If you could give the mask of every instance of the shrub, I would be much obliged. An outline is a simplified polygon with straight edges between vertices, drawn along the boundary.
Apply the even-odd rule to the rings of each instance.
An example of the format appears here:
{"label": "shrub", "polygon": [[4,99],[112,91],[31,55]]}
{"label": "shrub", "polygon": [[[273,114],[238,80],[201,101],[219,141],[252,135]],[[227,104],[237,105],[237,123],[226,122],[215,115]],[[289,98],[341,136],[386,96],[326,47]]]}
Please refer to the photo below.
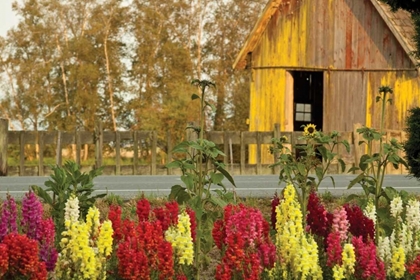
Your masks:
{"label": "shrub", "polygon": [[420,180],[420,107],[416,107],[409,110],[409,115],[406,120],[406,124],[407,126],[406,131],[408,134],[408,139],[403,146],[406,154],[406,158],[409,169],[410,174]]}

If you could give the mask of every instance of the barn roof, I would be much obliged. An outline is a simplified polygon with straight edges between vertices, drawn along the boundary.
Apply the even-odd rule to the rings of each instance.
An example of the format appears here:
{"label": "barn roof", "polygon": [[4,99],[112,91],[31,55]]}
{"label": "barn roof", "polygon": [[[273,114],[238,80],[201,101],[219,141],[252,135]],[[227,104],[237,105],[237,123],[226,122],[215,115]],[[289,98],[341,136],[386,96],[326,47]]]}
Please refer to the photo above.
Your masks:
{"label": "barn roof", "polygon": [[[416,51],[415,43],[414,43],[413,38],[415,35],[415,30],[414,23],[409,12],[401,9],[395,12],[391,11],[391,8],[386,4],[378,0],[370,0],[394,35],[415,65],[416,65],[420,62],[413,57],[412,52]],[[258,43],[258,42],[265,30],[272,16],[276,11],[283,0],[270,0],[263,11],[262,14],[254,26],[251,32],[248,36],[233,65],[233,69],[244,69],[246,66],[246,60],[248,53],[252,52]]]}

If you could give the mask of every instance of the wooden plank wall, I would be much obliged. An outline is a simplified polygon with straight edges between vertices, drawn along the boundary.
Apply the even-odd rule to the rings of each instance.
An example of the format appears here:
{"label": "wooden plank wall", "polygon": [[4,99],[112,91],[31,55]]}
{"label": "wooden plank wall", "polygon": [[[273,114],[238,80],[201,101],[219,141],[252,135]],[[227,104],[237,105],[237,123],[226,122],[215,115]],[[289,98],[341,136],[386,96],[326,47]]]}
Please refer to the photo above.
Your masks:
{"label": "wooden plank wall", "polygon": [[[121,175],[150,175],[179,174],[180,170],[168,170],[158,159],[157,135],[155,131],[119,131],[115,132],[105,131],[95,133],[84,131],[73,132],[17,131],[9,131],[7,135],[8,139],[8,144],[19,150],[19,166],[15,167],[11,166],[8,170],[8,176],[43,176],[51,174],[51,167],[44,164],[43,152],[48,147],[56,151],[56,164],[60,165],[66,160],[74,160],[81,165],[82,148],[86,145],[94,145],[96,161],[94,165],[104,167],[104,174]],[[278,174],[279,170],[273,170],[263,161],[264,154],[274,160],[274,156],[269,154],[268,147],[273,137],[287,136],[291,145],[301,144],[299,138],[302,132],[281,132],[276,124],[276,129],[272,131],[259,132],[239,131],[217,131],[207,132],[206,138],[216,143],[226,156],[220,159],[224,161],[228,170],[232,175],[247,174]],[[347,169],[351,168],[364,152],[364,148],[357,145],[360,139],[356,133],[356,127],[353,131],[341,132],[340,140],[345,139],[351,144],[351,150],[348,154],[342,146],[336,150],[340,156],[347,164]],[[39,166],[29,166],[25,157],[27,145],[34,145],[38,152]],[[123,166],[121,152],[124,143],[130,143],[133,154],[132,163]],[[400,141],[405,141],[405,132],[397,131],[387,131],[384,140],[389,141],[392,137]],[[247,159],[250,147],[255,147],[257,159],[257,164],[249,164]],[[109,166],[104,166],[102,160],[106,157],[105,150],[115,161],[115,165]],[[169,162],[174,158],[182,157],[183,155],[174,155],[170,152],[172,148],[169,145],[169,153],[164,155],[164,162]],[[76,157],[65,156],[62,152],[70,146],[75,150]],[[342,173],[336,162],[328,169],[331,174]],[[403,168],[396,170],[389,168],[387,173],[394,174],[407,174]],[[146,147],[148,155],[146,161],[142,156],[143,147]],[[84,171],[92,170],[95,166],[81,166]],[[166,140],[171,143],[170,135],[167,133]]]}

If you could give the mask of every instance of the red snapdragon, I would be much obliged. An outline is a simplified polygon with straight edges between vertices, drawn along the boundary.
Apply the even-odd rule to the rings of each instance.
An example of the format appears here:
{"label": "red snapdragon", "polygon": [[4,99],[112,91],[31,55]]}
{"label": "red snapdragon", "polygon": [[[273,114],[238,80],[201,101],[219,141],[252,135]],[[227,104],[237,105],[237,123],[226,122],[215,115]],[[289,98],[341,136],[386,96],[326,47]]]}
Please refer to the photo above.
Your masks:
{"label": "red snapdragon", "polygon": [[337,264],[341,266],[342,260],[342,252],[343,250],[341,245],[340,232],[334,231],[329,234],[327,238],[327,264],[330,268]]}
{"label": "red snapdragon", "polygon": [[419,280],[420,280],[420,253],[413,261],[407,264],[406,265],[407,270],[409,274],[415,276],[416,278],[414,279]]}
{"label": "red snapdragon", "polygon": [[143,198],[137,201],[136,209],[136,213],[139,221],[147,221],[149,220],[150,208],[151,210],[150,202],[145,198]]}
{"label": "red snapdragon", "polygon": [[311,192],[308,199],[307,212],[306,220],[307,222],[309,232],[324,238],[327,238],[329,232],[331,227],[332,214],[327,212],[324,206],[320,201],[319,198],[315,192]]}
{"label": "red snapdragon", "polygon": [[6,279],[15,279],[21,277],[28,277],[31,279],[47,279],[47,272],[46,267],[44,262],[39,260],[39,256],[38,245],[37,241],[29,238],[25,235],[21,235],[16,233],[10,233],[4,237],[2,243],[7,247],[8,257],[8,269],[6,273]]}
{"label": "red snapdragon", "polygon": [[121,221],[121,213],[122,215],[121,207],[117,205],[111,205],[110,208],[108,215],[108,219],[111,221],[113,230],[113,237],[114,243],[118,243],[122,238]]}
{"label": "red snapdragon", "polygon": [[386,276],[385,271],[385,266],[383,262],[377,256],[376,251],[376,247],[372,240],[369,240],[365,243],[362,236],[356,237],[354,236],[352,239],[352,243],[355,249],[356,261],[355,272],[355,276],[359,279],[385,279]]}
{"label": "red snapdragon", "polygon": [[355,205],[351,206],[347,204],[343,206],[347,213],[347,218],[350,224],[349,231],[353,236],[357,237],[362,236],[364,242],[368,242],[370,240],[374,240],[374,235],[375,229],[374,222],[363,214],[363,213],[359,206]]}

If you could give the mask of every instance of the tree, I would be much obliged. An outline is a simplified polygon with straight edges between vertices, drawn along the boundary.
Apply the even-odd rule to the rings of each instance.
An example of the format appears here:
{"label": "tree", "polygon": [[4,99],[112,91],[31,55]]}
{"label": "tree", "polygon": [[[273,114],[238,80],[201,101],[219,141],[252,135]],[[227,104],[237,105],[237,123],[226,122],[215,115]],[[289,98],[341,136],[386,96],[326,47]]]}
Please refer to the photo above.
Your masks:
{"label": "tree", "polygon": [[212,2],[210,18],[204,27],[204,32],[207,36],[205,51],[204,67],[205,71],[216,83],[217,88],[215,96],[216,106],[216,112],[214,118],[214,130],[222,130],[228,128],[236,130],[248,130],[246,120],[249,114],[249,84],[248,75],[250,74],[245,71],[237,72],[233,71],[232,67],[233,63],[253,25],[257,20],[260,13],[266,4],[266,0],[254,0],[228,1],[216,0]]}
{"label": "tree", "polygon": [[401,8],[411,13],[412,18],[414,22],[416,33],[415,37],[413,38],[416,45],[416,50],[417,48],[415,55],[416,57],[420,58],[420,0],[380,0],[391,6],[392,10],[396,11],[397,10]]}

